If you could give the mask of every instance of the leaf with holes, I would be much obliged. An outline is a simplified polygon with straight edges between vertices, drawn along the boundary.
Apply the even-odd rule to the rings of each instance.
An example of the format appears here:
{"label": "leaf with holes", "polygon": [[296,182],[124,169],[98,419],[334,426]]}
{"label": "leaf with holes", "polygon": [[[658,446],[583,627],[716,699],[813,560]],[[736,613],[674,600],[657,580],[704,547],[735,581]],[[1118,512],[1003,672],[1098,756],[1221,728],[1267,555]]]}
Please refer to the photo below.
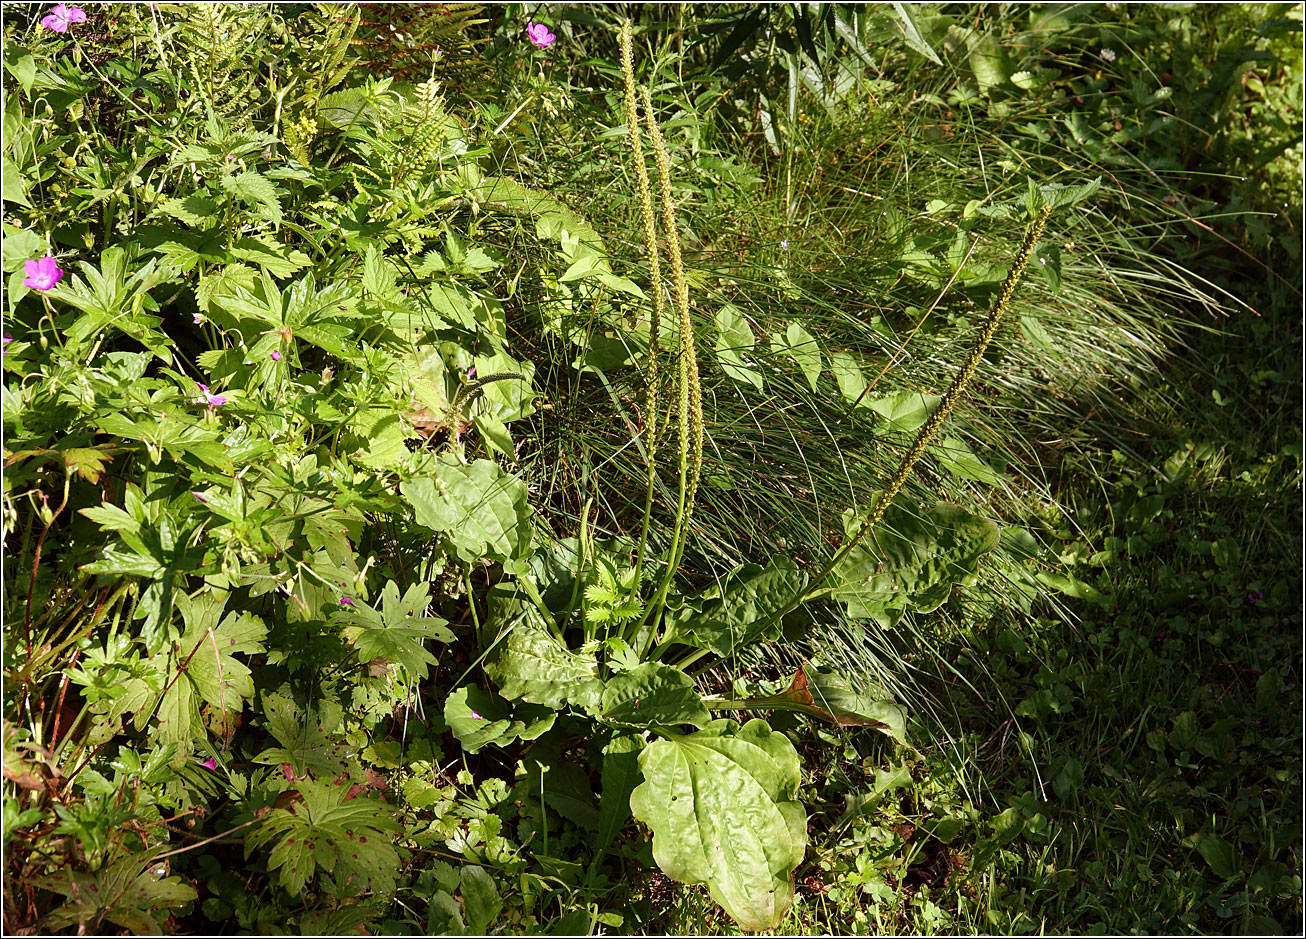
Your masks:
{"label": "leaf with holes", "polygon": [[269,872],[279,870],[280,885],[296,897],[319,868],[331,875],[338,885],[348,885],[353,893],[369,892],[384,896],[393,894],[400,859],[391,844],[392,834],[403,827],[394,819],[392,808],[384,803],[364,797],[349,798],[349,787],[318,781],[301,781],[297,789],[302,799],[285,808],[274,808],[263,817],[262,824],[246,838],[246,854],[275,840],[268,864]]}
{"label": "leaf with holes", "polygon": [[688,736],[671,735],[650,745],[640,754],[639,763],[645,781],[632,793],[630,803],[634,816],[653,828],[653,856],[664,872],[682,883],[707,883],[710,893],[741,926],[748,929],[773,929],[781,922],[793,899],[792,871],[803,860],[807,839],[805,811],[796,797],[801,780],[799,758],[790,741],[758,718],[742,726],[723,718]]}

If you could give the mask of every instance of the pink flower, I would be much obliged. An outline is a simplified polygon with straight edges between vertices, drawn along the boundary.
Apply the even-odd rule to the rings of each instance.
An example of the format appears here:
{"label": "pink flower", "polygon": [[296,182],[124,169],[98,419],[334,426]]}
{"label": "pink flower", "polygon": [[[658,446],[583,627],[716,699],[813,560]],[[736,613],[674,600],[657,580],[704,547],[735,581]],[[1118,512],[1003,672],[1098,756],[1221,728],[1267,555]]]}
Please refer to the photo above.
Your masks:
{"label": "pink flower", "polygon": [[539,23],[529,24],[526,31],[529,39],[533,44],[540,48],[545,48],[554,43],[557,37],[545,24]]}
{"label": "pink flower", "polygon": [[27,276],[22,281],[23,285],[33,290],[48,290],[54,287],[64,276],[64,271],[58,267],[56,260],[51,256],[47,256],[39,260],[29,260],[25,262],[25,272]]}
{"label": "pink flower", "polygon": [[351,607],[355,605],[354,600],[347,596],[343,596],[340,600],[340,606],[349,606]]}
{"label": "pink flower", "polygon": [[210,770],[216,771],[217,765],[216,757],[210,757],[210,758],[201,762],[202,766]]}
{"label": "pink flower", "polygon": [[13,341],[12,335],[8,333],[5,333],[2,338],[2,342],[0,342],[0,355],[7,353],[7,345]]}
{"label": "pink flower", "polygon": [[282,355],[279,351],[273,350],[270,356],[273,361],[281,361]]}
{"label": "pink flower", "polygon": [[211,394],[207,385],[197,382],[197,387],[201,390],[202,395],[196,399],[198,403],[207,404],[208,408],[212,409],[226,404],[228,400],[227,396],[221,395]]}
{"label": "pink flower", "polygon": [[87,16],[83,9],[76,7],[69,8],[65,4],[61,3],[52,9],[50,13],[41,20],[41,25],[58,33],[63,33],[73,24],[81,23],[87,21]]}
{"label": "pink flower", "polygon": [[483,720],[483,717],[479,713],[472,709],[470,712],[472,718],[478,720]]}

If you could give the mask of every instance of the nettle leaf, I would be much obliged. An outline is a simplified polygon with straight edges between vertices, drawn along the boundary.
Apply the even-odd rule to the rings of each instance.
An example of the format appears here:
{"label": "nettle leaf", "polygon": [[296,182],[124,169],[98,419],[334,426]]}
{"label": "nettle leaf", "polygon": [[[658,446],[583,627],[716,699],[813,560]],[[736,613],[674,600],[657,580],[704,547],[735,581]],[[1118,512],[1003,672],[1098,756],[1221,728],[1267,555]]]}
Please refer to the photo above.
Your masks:
{"label": "nettle leaf", "polygon": [[[759,626],[775,614],[786,601],[807,584],[807,574],[788,558],[775,559],[767,569],[748,563],[726,577],[721,586],[714,586],[687,600],[686,605],[679,610],[669,612],[667,621],[675,633],[676,640],[708,650],[724,657],[760,637]],[[773,638],[779,636],[780,626],[778,620],[768,632]]]}
{"label": "nettle leaf", "polygon": [[224,176],[220,180],[223,190],[252,206],[262,206],[267,212],[268,216],[274,224],[280,224],[282,217],[281,208],[275,187],[270,180],[253,170],[247,170],[239,174]]}
{"label": "nettle leaf", "polygon": [[725,374],[738,382],[751,384],[760,392],[763,388],[763,379],[760,371],[745,362],[744,353],[752,354],[755,343],[755,337],[744,315],[734,305],[726,304],[715,315],[718,333],[714,348],[719,365]]}
{"label": "nettle leaf", "polygon": [[521,704],[511,707],[505,699],[476,686],[465,686],[454,691],[447,697],[444,708],[445,721],[466,752],[475,753],[487,745],[505,746],[517,739],[534,740],[553,727],[557,714],[553,708],[543,705]]}
{"label": "nettle leaf", "polygon": [[792,871],[802,861],[807,843],[806,814],[796,796],[801,781],[799,757],[788,739],[757,718],[740,727],[734,720],[715,720],[698,733],[655,741],[640,754],[639,763],[645,781],[630,795],[631,812],[653,830],[653,856],[665,874],[685,884],[706,883],[713,898],[745,929],[775,929],[788,911],[793,895]]}
{"label": "nettle leaf", "polygon": [[317,715],[310,711],[301,714],[293,699],[277,693],[264,693],[259,697],[268,730],[282,746],[263,750],[254,758],[254,762],[265,764],[289,763],[297,775],[307,772],[319,778],[334,778],[345,768],[345,747],[343,743],[329,739]]}
{"label": "nettle leaf", "polygon": [[279,870],[279,883],[291,894],[297,896],[319,868],[332,876],[337,885],[350,887],[351,892],[368,892],[384,896],[392,895],[400,860],[391,843],[393,833],[403,828],[394,818],[394,808],[378,800],[349,796],[349,787],[305,779],[296,788],[302,799],[285,808],[274,808],[264,816],[262,824],[246,838],[246,854],[276,839],[268,864],[269,872]]}
{"label": "nettle leaf", "polygon": [[345,624],[341,634],[355,647],[359,663],[367,663],[380,658],[397,665],[417,680],[424,679],[436,659],[424,646],[427,641],[451,643],[455,638],[444,619],[423,615],[429,603],[429,583],[414,584],[400,597],[398,586],[391,579],[381,590],[381,607],[379,611],[360,600],[354,600],[353,605],[341,607],[333,616],[336,621]]}
{"label": "nettle leaf", "polygon": [[[979,559],[998,545],[1000,527],[957,506],[941,502],[923,516],[903,500],[896,500],[875,530],[835,568],[830,596],[845,603],[850,617],[871,619],[886,627],[894,625],[906,611],[931,612],[946,601],[954,585],[970,585],[976,580]],[[850,510],[844,513],[845,530],[849,538],[860,529],[861,517]]]}
{"label": "nettle leaf", "polygon": [[402,496],[412,505],[417,523],[444,534],[461,560],[471,562],[485,557],[501,561],[529,556],[531,549],[531,525],[526,486],[522,481],[504,472],[493,461],[480,459],[463,466],[451,453],[443,458],[436,476],[407,480],[401,484]]}
{"label": "nettle leaf", "polygon": [[41,919],[42,930],[58,931],[77,924],[81,934],[101,932],[100,927],[105,920],[136,934],[161,935],[161,928],[150,911],[178,907],[197,899],[198,893],[178,876],[163,876],[166,869],[151,860],[144,864],[138,855],[129,855],[92,873],[65,868],[53,874],[33,877],[32,886],[66,896],[70,901]]}
{"label": "nettle leaf", "polygon": [[600,718],[611,724],[639,727],[670,726],[689,724],[701,728],[711,720],[710,715],[695,687],[692,679],[680,670],[660,663],[648,662],[610,678],[602,691]]}

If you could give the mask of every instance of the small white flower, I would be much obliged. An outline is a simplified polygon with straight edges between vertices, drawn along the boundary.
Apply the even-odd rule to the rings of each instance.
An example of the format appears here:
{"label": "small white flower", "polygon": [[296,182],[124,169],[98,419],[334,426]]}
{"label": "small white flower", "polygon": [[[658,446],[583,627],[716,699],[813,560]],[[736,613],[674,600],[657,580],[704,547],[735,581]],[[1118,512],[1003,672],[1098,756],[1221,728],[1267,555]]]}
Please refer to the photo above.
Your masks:
{"label": "small white flower", "polygon": [[1107,48],[1100,49],[1100,57],[1106,62],[1111,63],[1115,61],[1117,57],[1117,53],[1113,49]]}

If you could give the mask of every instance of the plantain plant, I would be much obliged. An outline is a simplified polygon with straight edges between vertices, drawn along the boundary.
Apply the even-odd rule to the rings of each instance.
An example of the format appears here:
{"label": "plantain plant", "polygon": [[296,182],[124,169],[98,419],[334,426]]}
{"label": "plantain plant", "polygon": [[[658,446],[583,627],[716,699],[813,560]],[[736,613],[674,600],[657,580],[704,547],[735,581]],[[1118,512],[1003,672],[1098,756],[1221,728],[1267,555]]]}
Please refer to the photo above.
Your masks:
{"label": "plantain plant", "polygon": [[[704,696],[688,670],[707,657],[727,661],[747,644],[778,640],[782,618],[803,604],[829,596],[872,618],[937,608],[955,585],[973,579],[978,561],[999,541],[996,524],[944,503],[922,514],[897,497],[919,458],[965,392],[999,327],[1053,210],[1092,191],[1031,188],[1024,207],[1031,221],[978,337],[943,397],[898,410],[900,425],[916,430],[915,439],[869,513],[848,512],[845,542],[826,565],[812,575],[787,557],[741,567],[707,590],[687,593],[677,588],[703,463],[703,411],[694,317],[681,250],[667,147],[647,89],[636,85],[631,23],[621,29],[625,119],[651,280],[642,431],[648,476],[638,541],[599,542],[590,533],[586,506],[577,537],[549,544],[488,593],[488,615],[480,630],[486,673],[515,708],[496,743],[524,737],[542,708],[577,715],[601,743],[604,755],[598,849],[590,875],[631,813],[653,831],[652,855],[664,872],[683,883],[702,883],[741,927],[776,928],[792,902],[795,871],[806,847],[806,814],[800,801],[801,765],[793,743],[758,716],[742,724],[712,712],[793,710],[843,726],[871,726],[905,744],[905,716],[897,706],[860,695],[846,678],[822,668],[800,667],[785,693],[754,699]],[[668,304],[674,321],[674,379],[665,380],[658,331]],[[670,505],[670,534],[660,555],[649,538],[659,491]],[[482,729],[447,712],[450,724],[465,743]],[[675,430],[675,460],[665,467],[666,438]],[[653,153],[656,187],[645,163],[644,139]],[[660,480],[664,468],[675,474],[674,492]],[[660,274],[669,273],[669,301]]]}

